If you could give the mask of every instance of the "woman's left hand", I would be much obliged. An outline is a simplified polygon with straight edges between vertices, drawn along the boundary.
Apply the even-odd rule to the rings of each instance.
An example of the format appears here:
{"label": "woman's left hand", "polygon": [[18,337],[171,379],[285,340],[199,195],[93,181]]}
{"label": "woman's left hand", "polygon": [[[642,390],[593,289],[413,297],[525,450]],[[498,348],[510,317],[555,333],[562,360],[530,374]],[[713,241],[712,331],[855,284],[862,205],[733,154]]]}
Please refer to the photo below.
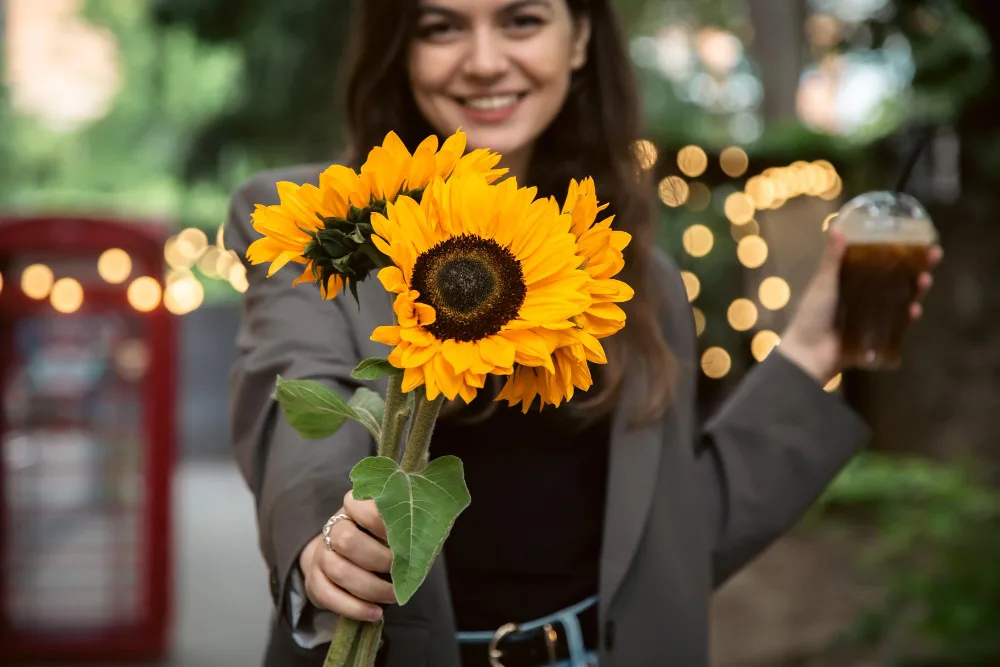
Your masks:
{"label": "woman's left hand", "polygon": [[[777,350],[824,385],[841,370],[841,351],[839,335],[834,326],[839,290],[839,269],[846,245],[845,237],[839,230],[833,229],[828,233],[826,245],[820,265],[804,294],[792,319],[783,336]],[[919,302],[934,282],[929,270],[919,276],[917,297],[910,307],[911,319],[916,320],[921,316],[922,310]],[[932,246],[928,252],[928,269],[932,269],[943,258],[940,246]]]}

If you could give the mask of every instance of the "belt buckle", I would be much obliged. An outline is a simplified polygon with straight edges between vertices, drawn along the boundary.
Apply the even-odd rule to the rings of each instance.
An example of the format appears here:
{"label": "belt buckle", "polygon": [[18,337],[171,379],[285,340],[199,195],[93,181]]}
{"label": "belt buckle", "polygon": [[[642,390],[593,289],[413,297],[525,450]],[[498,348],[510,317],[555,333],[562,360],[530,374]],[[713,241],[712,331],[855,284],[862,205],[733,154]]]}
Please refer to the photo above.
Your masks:
{"label": "belt buckle", "polygon": [[506,636],[519,631],[519,626],[514,623],[506,623],[497,629],[489,643],[488,648],[488,657],[491,667],[504,667],[500,660],[503,656],[502,652],[499,648],[499,644]]}

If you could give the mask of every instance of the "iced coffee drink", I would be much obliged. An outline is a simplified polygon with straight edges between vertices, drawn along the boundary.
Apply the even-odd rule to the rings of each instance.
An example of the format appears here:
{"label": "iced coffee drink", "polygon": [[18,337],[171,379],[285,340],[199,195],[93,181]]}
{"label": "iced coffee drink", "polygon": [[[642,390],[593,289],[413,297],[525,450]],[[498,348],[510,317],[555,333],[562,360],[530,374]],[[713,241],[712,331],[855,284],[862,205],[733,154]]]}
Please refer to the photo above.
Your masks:
{"label": "iced coffee drink", "polygon": [[917,294],[919,274],[927,270],[929,248],[937,242],[937,232],[925,210],[914,198],[902,193],[876,192],[863,195],[845,204],[832,224],[844,233],[848,244],[841,264],[839,300],[836,317],[836,326],[841,336],[843,361],[846,365],[868,369],[892,368],[900,363],[904,335],[910,320],[909,309]]}

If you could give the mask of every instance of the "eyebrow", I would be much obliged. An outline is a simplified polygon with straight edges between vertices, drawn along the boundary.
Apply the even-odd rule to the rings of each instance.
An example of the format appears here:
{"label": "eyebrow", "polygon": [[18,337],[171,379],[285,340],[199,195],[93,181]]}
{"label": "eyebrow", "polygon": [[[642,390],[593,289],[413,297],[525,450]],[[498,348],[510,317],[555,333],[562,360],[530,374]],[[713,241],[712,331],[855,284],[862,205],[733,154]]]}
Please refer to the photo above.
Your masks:
{"label": "eyebrow", "polygon": [[[516,0],[503,6],[499,9],[499,13],[512,13],[527,7],[538,6],[551,9],[551,4],[550,0]],[[459,12],[453,9],[431,3],[421,3],[419,10],[422,15],[431,14],[438,14],[449,17],[459,16]]]}

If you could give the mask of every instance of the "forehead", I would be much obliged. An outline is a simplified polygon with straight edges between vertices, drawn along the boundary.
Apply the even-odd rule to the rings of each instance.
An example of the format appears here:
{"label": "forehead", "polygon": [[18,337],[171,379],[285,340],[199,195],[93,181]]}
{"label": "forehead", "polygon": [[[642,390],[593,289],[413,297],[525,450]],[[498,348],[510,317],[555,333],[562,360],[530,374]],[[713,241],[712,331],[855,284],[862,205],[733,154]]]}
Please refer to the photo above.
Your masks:
{"label": "forehead", "polygon": [[477,14],[491,14],[510,11],[522,8],[539,8],[554,9],[564,4],[566,0],[418,0],[418,5],[422,11],[429,12],[438,11],[442,12],[468,15]]}

